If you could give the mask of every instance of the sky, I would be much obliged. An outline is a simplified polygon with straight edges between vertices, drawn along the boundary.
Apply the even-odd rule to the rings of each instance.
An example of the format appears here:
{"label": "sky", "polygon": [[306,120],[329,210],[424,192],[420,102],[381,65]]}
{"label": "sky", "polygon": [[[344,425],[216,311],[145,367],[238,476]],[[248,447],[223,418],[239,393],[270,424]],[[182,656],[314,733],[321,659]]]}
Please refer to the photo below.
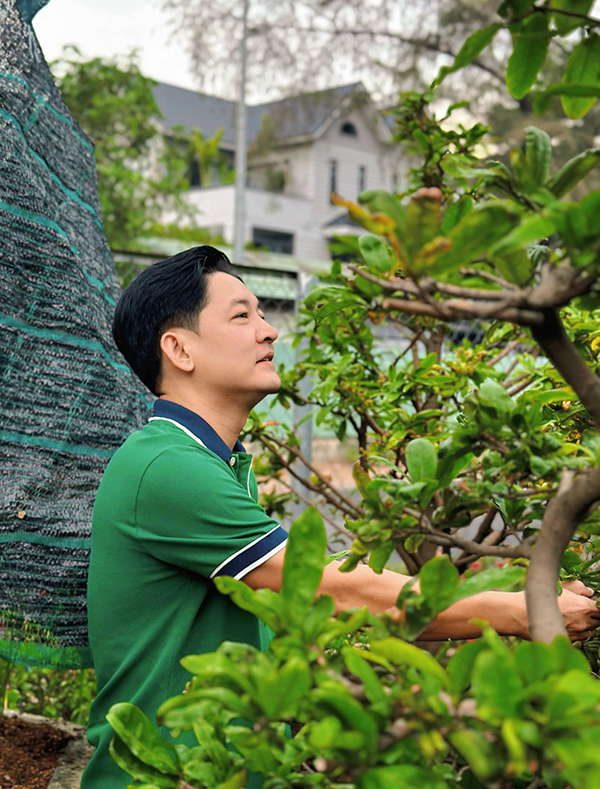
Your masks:
{"label": "sky", "polygon": [[161,0],[52,0],[34,17],[33,26],[47,61],[57,58],[65,44],[76,44],[85,57],[122,55],[133,48],[139,49],[141,70],[146,75],[156,80],[192,89],[199,89],[190,70],[189,59],[182,46],[172,39],[172,34],[168,24],[168,16],[161,8]]}

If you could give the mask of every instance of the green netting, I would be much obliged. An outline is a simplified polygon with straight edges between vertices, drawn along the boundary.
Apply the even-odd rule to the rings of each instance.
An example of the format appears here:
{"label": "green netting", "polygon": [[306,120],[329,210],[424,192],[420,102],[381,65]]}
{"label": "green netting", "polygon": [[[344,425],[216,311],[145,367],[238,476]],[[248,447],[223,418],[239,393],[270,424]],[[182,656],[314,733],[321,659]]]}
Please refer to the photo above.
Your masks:
{"label": "green netting", "polygon": [[20,13],[16,0],[0,0],[0,379],[2,395],[0,399],[0,656],[22,663],[61,667],[90,665],[86,623],[86,587],[92,505],[96,489],[110,455],[146,418],[148,407],[143,390],[118,353],[110,335],[110,323],[119,288],[102,228],[92,146],[60,97],[29,22],[42,0],[22,0]]}

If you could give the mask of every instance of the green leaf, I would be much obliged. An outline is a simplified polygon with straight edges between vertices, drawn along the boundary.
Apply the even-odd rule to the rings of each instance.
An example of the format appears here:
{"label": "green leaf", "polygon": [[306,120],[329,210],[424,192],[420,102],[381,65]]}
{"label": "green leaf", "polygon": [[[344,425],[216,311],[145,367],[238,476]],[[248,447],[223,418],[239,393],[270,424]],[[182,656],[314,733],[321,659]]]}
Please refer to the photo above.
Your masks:
{"label": "green leaf", "polygon": [[[566,66],[562,81],[563,85],[589,85],[600,90],[600,37],[595,32],[582,39],[572,52]],[[562,95],[561,100],[565,114],[572,119],[578,119],[584,116],[591,108],[596,101],[596,97],[577,97]]]}
{"label": "green leaf", "polygon": [[457,451],[455,447],[452,451],[448,450],[441,457],[438,464],[436,475],[440,489],[445,489],[470,462],[474,455],[463,448],[461,448]]}
{"label": "green leaf", "polygon": [[489,249],[498,241],[510,232],[519,223],[519,213],[515,206],[508,203],[498,201],[470,211],[447,235],[453,246],[448,252],[442,253],[428,269],[428,274],[447,274],[458,268],[466,266],[471,262],[486,255]]}
{"label": "green leaf", "polygon": [[492,568],[480,572],[466,579],[459,584],[453,602],[467,598],[485,591],[505,589],[514,587],[522,581],[525,571],[523,567],[507,565],[501,568]]}
{"label": "green leaf", "polygon": [[529,256],[525,250],[521,249],[506,253],[501,256],[495,256],[491,259],[497,271],[507,282],[516,284],[522,287],[530,281],[533,273],[533,265]]}
{"label": "green leaf", "polygon": [[435,479],[437,464],[437,453],[433,444],[428,440],[424,438],[417,438],[409,442],[406,448],[405,453],[407,467],[412,483],[424,482]]}
{"label": "green leaf", "polygon": [[[568,161],[547,183],[547,187],[557,198],[561,198],[577,185],[587,174],[597,167],[600,160],[600,147],[589,149]],[[600,95],[600,88],[597,94]]]}
{"label": "green leaf", "polygon": [[379,574],[381,573],[389,559],[394,549],[394,545],[391,543],[387,543],[371,551],[368,562],[368,566],[375,572]]}
{"label": "green leaf", "polygon": [[180,663],[187,671],[204,679],[227,679],[233,682],[244,692],[252,692],[252,685],[233,661],[226,656],[217,652],[194,655],[190,655],[181,659]]}
{"label": "green leaf", "polygon": [[413,195],[407,209],[403,242],[407,252],[409,265],[415,260],[419,251],[438,234],[440,223],[440,200],[430,197],[427,193],[419,196]]}
{"label": "green leaf", "polygon": [[[445,684],[448,680],[446,673],[440,664],[428,653],[411,644],[396,638],[391,637],[373,641],[370,646],[370,652],[377,656],[384,657],[394,665],[408,665],[440,680]],[[369,652],[365,652],[365,658],[369,659]]]}
{"label": "green leaf", "polygon": [[537,13],[529,16],[517,23],[512,24],[509,28],[511,32],[513,43],[513,51],[508,61],[506,77],[506,81],[509,92],[516,99],[522,99],[529,91],[535,82],[538,73],[545,61],[550,39],[548,28],[548,15]]}
{"label": "green leaf", "polygon": [[491,379],[486,379],[480,386],[478,391],[477,398],[479,402],[491,406],[497,411],[499,415],[510,413],[516,408],[516,404],[507,392],[506,388]]}
{"label": "green leaf", "polygon": [[243,789],[247,784],[247,774],[246,770],[242,770],[231,777],[227,780],[217,785],[214,789]]}
{"label": "green leaf", "polygon": [[519,717],[519,708],[522,697],[523,684],[515,669],[514,662],[505,655],[498,654],[490,651],[480,653],[476,660],[472,675],[472,692],[478,703],[478,714],[492,720],[501,719],[505,717]]}
{"label": "green leaf", "polygon": [[474,664],[477,657],[483,650],[488,649],[487,644],[481,639],[474,640],[459,647],[449,661],[447,667],[447,671],[451,681],[451,685],[453,693],[458,696],[464,692],[471,684],[471,677]]}
{"label": "green leaf", "polygon": [[369,769],[362,775],[358,784],[358,789],[406,789],[414,789],[418,787],[422,789],[448,789],[448,784],[431,770],[411,764],[376,767]]}
{"label": "green leaf", "polygon": [[[593,0],[551,0],[550,5],[553,9],[558,9],[578,14],[584,15],[588,14],[593,4]],[[559,13],[555,13],[553,16],[555,26],[560,35],[565,35],[579,26],[585,24],[583,20]]]}
{"label": "green leaf", "polygon": [[450,606],[454,599],[459,579],[459,572],[446,555],[434,557],[423,565],[419,573],[421,593],[425,598],[430,608],[433,618]]}
{"label": "green leaf", "polygon": [[535,184],[539,186],[544,185],[549,176],[549,172],[551,153],[551,141],[549,136],[545,131],[533,126],[529,126],[525,128],[526,140],[526,150],[525,155],[531,176]]}
{"label": "green leaf", "polygon": [[277,768],[278,763],[274,755],[265,740],[252,730],[244,726],[227,726],[226,733],[232,744],[242,755],[245,761],[245,765],[251,772],[266,773],[273,771]]}
{"label": "green leaf", "polygon": [[462,755],[470,765],[474,773],[485,784],[502,770],[502,752],[498,750],[496,745],[488,741],[481,732],[466,729],[451,731],[448,738],[451,743]]}
{"label": "green leaf", "polygon": [[387,707],[390,703],[380,679],[364,657],[363,650],[346,646],[342,648],[342,655],[347,668],[353,674],[363,683],[365,694],[370,702],[382,704]]}
{"label": "green leaf", "polygon": [[442,67],[436,78],[432,83],[431,88],[435,87],[441,83],[447,75],[463,68],[471,63],[492,41],[497,33],[504,26],[499,22],[478,30],[469,36],[463,44],[450,67]]}
{"label": "green leaf", "polygon": [[549,645],[539,642],[522,642],[515,647],[514,653],[516,666],[519,673],[527,686],[545,680],[549,675],[558,670],[558,662],[555,655]]}
{"label": "green leaf", "polygon": [[551,219],[539,214],[525,216],[520,224],[491,247],[488,252],[491,259],[495,260],[499,258],[501,259],[514,252],[520,250],[536,241],[545,238],[555,232],[555,226]]}
{"label": "green leaf", "polygon": [[143,781],[161,789],[175,789],[179,786],[178,769],[173,775],[169,776],[154,769],[145,762],[135,756],[119,736],[115,735],[112,739],[109,745],[109,753],[114,762],[123,770],[129,774],[135,781]]}
{"label": "green leaf", "polygon": [[286,664],[278,671],[274,670],[271,674],[260,683],[255,701],[259,703],[267,717],[271,719],[290,718],[297,714],[296,708],[297,702],[307,694],[311,686],[311,675],[307,662],[302,658],[292,656]]}
{"label": "green leaf", "polygon": [[480,166],[478,162],[474,162],[466,156],[461,154],[453,154],[447,153],[441,161],[440,165],[445,173],[450,176],[456,178],[492,178],[496,176],[492,169]]}
{"label": "green leaf", "polygon": [[124,702],[112,706],[107,714],[106,718],[115,731],[134,756],[144,763],[165,774],[178,775],[179,771],[176,762],[176,758],[173,752],[162,739],[157,728],[139,708],[132,704]]}
{"label": "green leaf", "polygon": [[365,744],[369,751],[373,752],[377,745],[378,734],[377,727],[372,717],[365,713],[363,706],[351,696],[347,690],[336,683],[324,685],[313,690],[310,695],[311,700],[328,715],[335,713],[345,724],[344,729],[359,732],[363,735]]}
{"label": "green leaf", "polygon": [[327,540],[322,517],[316,507],[309,507],[294,521],[290,530],[286,547],[281,589],[281,594],[286,606],[286,614],[293,623],[300,624],[310,608],[319,587],[324,569]]}
{"label": "green leaf", "polygon": [[309,732],[309,742],[316,748],[320,750],[327,750],[334,747],[337,738],[342,730],[342,723],[336,716],[330,715],[325,717],[319,721],[312,723]]}
{"label": "green leaf", "polygon": [[555,83],[543,91],[538,91],[533,94],[532,104],[534,112],[539,118],[550,108],[553,96],[594,97],[598,98],[600,95],[600,86],[580,84],[572,84],[566,85],[562,83]]}
{"label": "green leaf", "polygon": [[261,601],[258,591],[264,591],[260,590],[254,591],[244,582],[228,576],[222,576],[214,579],[215,585],[220,593],[229,595],[233,601],[238,607],[251,613],[273,630],[277,630],[279,626],[279,618],[271,606]]}
{"label": "green leaf", "polygon": [[389,272],[393,270],[393,265],[389,250],[381,239],[372,235],[362,235],[358,241],[360,250],[369,268],[379,273]]}
{"label": "green leaf", "polygon": [[365,309],[365,305],[363,301],[356,298],[349,298],[347,299],[341,299],[338,301],[332,301],[320,307],[314,314],[313,318],[317,327],[321,324],[324,319],[334,314],[336,314],[346,309],[352,308],[356,309],[359,308],[363,310]]}
{"label": "green leaf", "polygon": [[369,190],[361,193],[358,197],[358,202],[367,206],[372,213],[383,213],[390,217],[395,223],[395,233],[399,238],[403,237],[406,213],[406,207],[402,205],[401,200],[388,192],[383,190]]}
{"label": "green leaf", "polygon": [[468,195],[464,195],[460,199],[453,203],[445,213],[442,223],[442,231],[446,236],[461,220],[473,209],[473,199]]}

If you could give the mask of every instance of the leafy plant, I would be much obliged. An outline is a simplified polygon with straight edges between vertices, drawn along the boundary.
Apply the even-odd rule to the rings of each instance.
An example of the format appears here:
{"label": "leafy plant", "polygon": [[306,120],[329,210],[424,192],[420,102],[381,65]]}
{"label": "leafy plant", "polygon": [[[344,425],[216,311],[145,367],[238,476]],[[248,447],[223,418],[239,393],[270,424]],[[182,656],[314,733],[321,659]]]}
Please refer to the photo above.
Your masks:
{"label": "leafy plant", "polygon": [[333,617],[334,605],[330,596],[316,596],[325,563],[326,536],[322,521],[315,509],[307,509],[291,528],[280,594],[267,590],[254,591],[240,581],[224,577],[216,581],[220,591],[273,628],[275,636],[266,654],[244,644],[226,642],[214,653],[185,657],[181,663],[193,674],[183,694],[166,701],[158,711],[158,724],[169,726],[175,738],[180,731],[193,731],[198,744],[193,747],[162,742],[156,728],[137,707],[125,703],[112,706],[108,718],[116,733],[110,748],[115,761],[137,781],[131,786],[243,788],[249,771],[262,774],[264,788],[318,786],[339,789],[413,786],[415,781],[433,787],[496,785],[500,781],[546,781],[592,788],[600,757],[594,743],[600,731],[600,687],[589,675],[588,661],[561,636],[550,645],[523,642],[512,648],[483,622],[484,637],[440,655],[441,662],[409,642],[434,615],[459,597],[514,582],[518,568],[492,569],[459,584],[458,574],[446,556],[424,565],[420,575],[420,606],[405,610],[403,638],[396,636],[397,625],[389,616],[373,617],[365,609]]}

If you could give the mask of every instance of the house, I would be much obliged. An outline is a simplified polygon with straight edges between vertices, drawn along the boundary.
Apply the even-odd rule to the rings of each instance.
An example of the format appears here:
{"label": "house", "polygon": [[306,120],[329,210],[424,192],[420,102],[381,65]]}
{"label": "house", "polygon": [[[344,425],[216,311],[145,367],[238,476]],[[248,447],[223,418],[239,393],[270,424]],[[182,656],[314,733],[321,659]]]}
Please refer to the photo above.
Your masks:
{"label": "house", "polygon": [[[349,221],[346,211],[330,203],[332,191],[353,200],[365,189],[382,189],[397,191],[404,178],[406,165],[399,146],[391,144],[393,117],[381,114],[360,82],[315,93],[298,95],[275,102],[247,107],[248,158],[245,239],[277,253],[310,260],[329,261],[328,243],[333,236],[357,232],[358,228]],[[197,127],[207,139],[223,128],[220,150],[231,167],[235,166],[235,137],[236,103],[159,82],[154,89],[154,96],[163,115],[165,127],[180,126],[190,133]],[[231,183],[220,183],[216,174],[210,186],[201,186],[197,166],[192,168],[189,200],[198,210],[197,224],[222,235],[226,242],[233,243],[236,187]]]}

